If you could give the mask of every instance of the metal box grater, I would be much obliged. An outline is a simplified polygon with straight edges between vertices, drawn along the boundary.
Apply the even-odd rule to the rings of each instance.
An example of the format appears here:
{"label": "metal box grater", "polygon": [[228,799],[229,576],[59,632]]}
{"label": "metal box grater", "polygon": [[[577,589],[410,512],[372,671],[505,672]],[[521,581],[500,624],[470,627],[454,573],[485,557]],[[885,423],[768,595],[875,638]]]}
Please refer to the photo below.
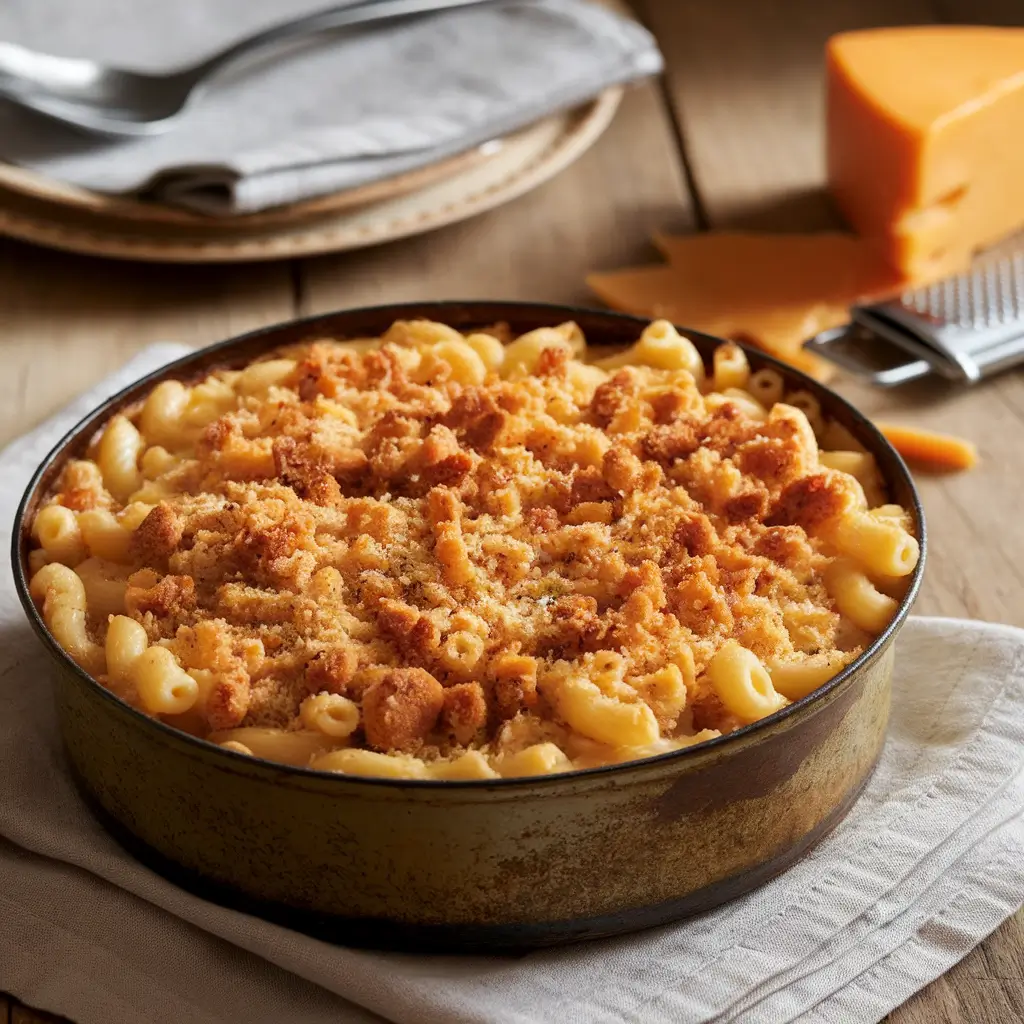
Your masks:
{"label": "metal box grater", "polygon": [[898,298],[877,304],[852,307],[850,324],[820,333],[804,344],[807,349],[882,386],[893,386],[934,373],[957,382],[971,384],[1024,360],[1024,236],[1017,237],[979,256],[965,273],[905,293]]}

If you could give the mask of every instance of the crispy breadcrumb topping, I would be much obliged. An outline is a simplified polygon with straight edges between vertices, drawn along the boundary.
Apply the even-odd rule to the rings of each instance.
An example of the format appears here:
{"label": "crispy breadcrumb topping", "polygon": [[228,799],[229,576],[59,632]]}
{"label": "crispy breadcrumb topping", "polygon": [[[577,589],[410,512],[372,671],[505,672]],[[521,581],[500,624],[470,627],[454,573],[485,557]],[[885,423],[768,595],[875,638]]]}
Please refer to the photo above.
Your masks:
{"label": "crispy breadcrumb topping", "polygon": [[[782,401],[769,409],[711,392],[699,369],[584,364],[576,325],[547,329],[502,351],[502,329],[466,336],[437,324],[399,323],[376,341],[317,341],[275,353],[244,371],[221,370],[180,392],[165,389],[126,415],[141,432],[137,487],[126,502],[116,501],[78,461],[68,466],[55,501],[78,513],[108,508],[122,523],[139,516],[119,565],[125,582],[123,608],[201,684],[194,708],[161,717],[192,732],[243,745],[261,729],[309,732],[301,707],[316,694],[344,698],[358,708],[358,726],[329,748],[406,755],[418,764],[452,763],[473,750],[498,771],[528,747],[559,769],[616,761],[692,743],[743,724],[709,681],[708,664],[727,641],[735,641],[765,663],[833,659],[836,671],[872,638],[840,614],[825,582],[837,554],[824,539],[827,525],[863,505],[863,490],[851,475],[823,466],[807,415]],[[644,704],[656,723],[653,744],[615,743],[573,711],[569,691],[639,709]],[[88,635],[102,645],[109,617],[89,596]],[[310,745],[309,764],[327,749]],[[119,692],[138,703],[131,682]],[[159,404],[177,409],[172,423]]]}

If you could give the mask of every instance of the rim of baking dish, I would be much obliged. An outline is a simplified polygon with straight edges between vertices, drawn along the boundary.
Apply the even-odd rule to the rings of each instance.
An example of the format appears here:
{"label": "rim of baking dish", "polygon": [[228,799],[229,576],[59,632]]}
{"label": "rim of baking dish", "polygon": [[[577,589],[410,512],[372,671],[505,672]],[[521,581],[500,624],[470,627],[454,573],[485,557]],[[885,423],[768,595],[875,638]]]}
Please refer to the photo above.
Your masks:
{"label": "rim of baking dish", "polygon": [[[396,789],[479,789],[545,786],[613,774],[622,774],[695,757],[735,744],[775,724],[801,715],[843,684],[877,655],[903,625],[920,589],[927,554],[927,531],[920,495],[904,460],[869,418],[839,394],[802,371],[753,346],[740,344],[755,365],[777,369],[786,379],[795,379],[823,401],[823,410],[841,408],[856,424],[862,441],[873,455],[885,451],[908,493],[921,554],[908,588],[892,620],[860,655],[819,688],[770,715],[725,734],[687,747],[640,759],[545,775],[472,780],[406,779],[354,775],[295,766],[229,750],[160,721],[129,705],[78,665],[51,634],[29,592],[25,558],[28,549],[25,516],[42,481],[54,462],[91,427],[93,431],[118,408],[164,379],[183,379],[195,363],[209,363],[212,357],[266,339],[266,352],[283,343],[275,338],[285,330],[299,330],[342,317],[433,316],[444,323],[446,311],[474,311],[466,322],[487,323],[487,308],[551,316],[552,321],[585,317],[642,329],[650,319],[591,307],[513,300],[426,300],[345,309],[279,322],[198,349],[160,367],[112,395],[67,431],[37,466],[18,505],[13,525],[11,553],[16,590],[30,622],[52,655],[114,705],[143,721],[146,726],[196,748],[230,760],[225,763],[255,763],[285,775]],[[679,332],[705,346],[723,344],[722,338],[678,325]]]}

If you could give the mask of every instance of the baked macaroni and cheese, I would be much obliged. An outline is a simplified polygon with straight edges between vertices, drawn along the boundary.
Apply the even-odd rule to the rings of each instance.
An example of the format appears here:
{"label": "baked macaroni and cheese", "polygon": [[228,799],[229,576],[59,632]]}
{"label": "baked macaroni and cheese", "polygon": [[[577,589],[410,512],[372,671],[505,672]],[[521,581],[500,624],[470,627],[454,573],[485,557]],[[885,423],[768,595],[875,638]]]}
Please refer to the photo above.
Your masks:
{"label": "baked macaroni and cheese", "polygon": [[68,463],[56,491],[34,517],[30,589],[52,634],[78,664],[133,707],[233,751],[331,772],[416,779],[488,779],[559,772],[637,759],[692,745],[765,717],[816,689],[850,662],[890,622],[919,556],[908,512],[887,502],[873,459],[803,391],[788,393],[774,370],[751,372],[741,348],[723,343],[707,370],[694,346],[665,321],[652,322],[628,351],[591,362],[581,330],[572,322],[511,338],[501,327],[467,335],[435,322],[403,321],[377,339],[311,342],[189,385],[169,380],[104,426],[85,459]]}

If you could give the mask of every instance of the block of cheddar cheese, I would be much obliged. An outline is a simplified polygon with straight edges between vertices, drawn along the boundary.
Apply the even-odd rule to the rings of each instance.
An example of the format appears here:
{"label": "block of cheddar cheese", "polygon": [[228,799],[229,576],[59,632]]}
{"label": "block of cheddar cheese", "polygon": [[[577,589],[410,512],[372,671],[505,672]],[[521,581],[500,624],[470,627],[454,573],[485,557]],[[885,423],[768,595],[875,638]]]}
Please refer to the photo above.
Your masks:
{"label": "block of cheddar cheese", "polygon": [[656,235],[655,243],[669,264],[590,274],[587,279],[589,286],[610,307],[642,316],[665,319],[708,333],[750,343],[818,376],[826,376],[829,365],[800,348],[803,342],[820,331],[847,322],[849,305],[897,293],[905,281],[879,257],[877,245],[842,233],[770,234],[722,231],[680,236]]}
{"label": "block of cheddar cheese", "polygon": [[834,35],[827,47],[827,160],[830,191],[849,224],[860,236],[881,239],[887,260],[912,278],[936,278],[961,270],[973,252],[1024,226],[1024,28],[934,25],[865,30]]}

